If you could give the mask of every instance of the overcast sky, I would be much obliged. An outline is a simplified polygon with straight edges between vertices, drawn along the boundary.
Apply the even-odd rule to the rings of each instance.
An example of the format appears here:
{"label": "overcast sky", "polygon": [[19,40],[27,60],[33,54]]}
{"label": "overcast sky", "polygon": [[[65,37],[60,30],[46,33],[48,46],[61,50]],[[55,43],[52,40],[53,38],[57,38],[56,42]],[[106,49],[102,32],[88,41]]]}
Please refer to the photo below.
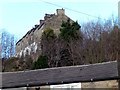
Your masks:
{"label": "overcast sky", "polygon": [[[66,15],[70,17],[71,18],[76,21],[76,20],[80,23],[85,22],[91,20],[97,20],[96,16],[97,17],[99,17],[105,19],[109,18],[112,14],[116,16],[117,16],[118,12],[118,1],[120,0],[2,0],[4,1],[0,1],[0,29],[4,29],[8,31],[13,34],[19,39],[28,31],[34,27],[34,25],[39,23],[39,20],[44,18],[45,13],[52,14],[52,13],[56,13],[56,9],[66,8],[65,11]],[[54,4],[56,5],[53,5]],[[86,15],[87,14],[89,15]]]}

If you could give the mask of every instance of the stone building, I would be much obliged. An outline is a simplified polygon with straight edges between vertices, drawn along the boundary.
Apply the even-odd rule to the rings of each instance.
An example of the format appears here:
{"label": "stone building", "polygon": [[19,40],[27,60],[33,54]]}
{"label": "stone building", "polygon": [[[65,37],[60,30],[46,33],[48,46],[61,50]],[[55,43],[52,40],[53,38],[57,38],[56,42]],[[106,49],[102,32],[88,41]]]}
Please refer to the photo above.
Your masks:
{"label": "stone building", "polygon": [[67,21],[69,17],[65,15],[65,10],[63,9],[57,9],[56,12],[56,14],[45,14],[44,19],[45,20],[40,20],[40,24],[39,25],[35,25],[35,27],[33,28],[24,35],[16,44],[16,57],[26,56],[27,55],[32,55],[30,56],[34,59],[40,55],[41,51],[41,39],[42,33],[46,28],[50,28],[54,30],[54,33],[58,34],[59,32],[60,26],[61,28],[62,21]]}

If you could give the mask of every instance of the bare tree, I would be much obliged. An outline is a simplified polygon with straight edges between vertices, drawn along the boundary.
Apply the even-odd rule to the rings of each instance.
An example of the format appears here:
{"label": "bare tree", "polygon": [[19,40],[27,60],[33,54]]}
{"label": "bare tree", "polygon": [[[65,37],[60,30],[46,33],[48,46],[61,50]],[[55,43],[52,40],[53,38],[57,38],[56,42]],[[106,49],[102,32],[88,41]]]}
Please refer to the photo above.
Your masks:
{"label": "bare tree", "polygon": [[83,60],[87,63],[105,62],[106,61],[116,60],[116,50],[117,52],[116,47],[118,42],[115,40],[117,40],[116,36],[117,36],[116,32],[114,28],[114,26],[116,23],[115,18],[114,20],[110,19],[100,22],[102,21],[99,20],[95,22],[93,21],[86,23],[83,25],[82,26],[82,30],[84,34],[83,45],[84,45],[83,48],[83,56],[84,56]]}
{"label": "bare tree", "polygon": [[10,43],[9,46],[10,44],[9,49],[9,57],[13,57],[15,54],[15,39],[14,35],[11,35],[10,39]]}
{"label": "bare tree", "polygon": [[15,53],[15,40],[14,35],[12,35],[6,31],[3,31],[1,37],[1,56],[2,58],[6,58],[13,57]]}

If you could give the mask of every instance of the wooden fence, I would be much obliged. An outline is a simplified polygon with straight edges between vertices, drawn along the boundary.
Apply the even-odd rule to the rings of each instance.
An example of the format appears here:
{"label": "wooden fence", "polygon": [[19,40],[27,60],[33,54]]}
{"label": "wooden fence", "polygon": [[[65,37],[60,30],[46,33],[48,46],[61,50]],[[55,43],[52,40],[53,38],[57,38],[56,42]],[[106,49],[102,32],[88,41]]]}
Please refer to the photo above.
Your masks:
{"label": "wooden fence", "polygon": [[[5,72],[0,74],[1,76],[2,74],[2,83],[0,87],[1,88],[10,88],[25,87],[40,86],[47,85],[64,84],[69,83],[86,82],[102,81],[107,80],[118,80],[120,79],[118,71],[119,67],[118,67],[119,65],[116,60],[112,62],[107,62],[99,64],[82,65],[74,66],[60,67],[54,68],[42,69],[26,71],[12,72]],[[120,90],[120,88],[118,89]]]}

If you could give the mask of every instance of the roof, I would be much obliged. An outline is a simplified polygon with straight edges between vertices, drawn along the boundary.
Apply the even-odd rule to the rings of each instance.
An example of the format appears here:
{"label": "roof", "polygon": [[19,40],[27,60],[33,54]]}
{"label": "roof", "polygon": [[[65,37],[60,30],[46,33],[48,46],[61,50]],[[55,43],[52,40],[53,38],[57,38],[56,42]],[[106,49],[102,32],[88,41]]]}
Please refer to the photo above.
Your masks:
{"label": "roof", "polygon": [[32,86],[50,85],[57,84],[63,84],[68,83],[83,82],[96,81],[107,80],[111,80],[118,79],[118,77],[117,62],[116,61],[110,62],[98,64],[83,65],[73,66],[62,67],[54,68],[40,69],[27,71],[11,72],[5,72],[1,74],[2,76],[2,84],[1,88],[11,88]]}
{"label": "roof", "polygon": [[41,25],[35,25],[35,27],[30,30],[16,43],[16,46],[25,36],[26,38],[26,35],[30,34],[30,33],[35,31],[37,28],[40,29],[44,23],[39,24]]}

